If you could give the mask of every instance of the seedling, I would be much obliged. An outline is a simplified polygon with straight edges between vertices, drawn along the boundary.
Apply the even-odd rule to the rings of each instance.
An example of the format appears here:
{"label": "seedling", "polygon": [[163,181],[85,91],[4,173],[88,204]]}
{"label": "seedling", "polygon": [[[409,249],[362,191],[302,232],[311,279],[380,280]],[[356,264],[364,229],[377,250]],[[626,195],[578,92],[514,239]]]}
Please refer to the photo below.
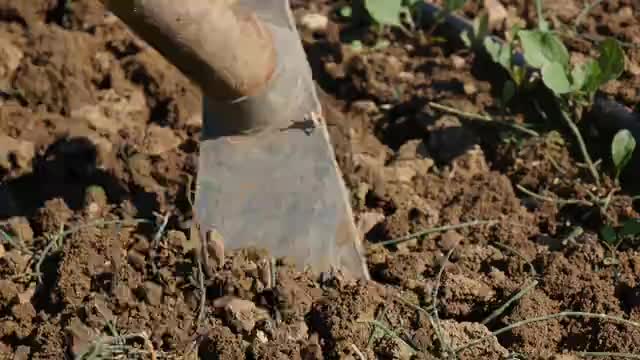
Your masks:
{"label": "seedling", "polygon": [[[581,151],[595,181],[599,185],[600,177],[590,156],[583,139],[573,119],[579,119],[584,109],[590,106],[598,89],[606,83],[619,77],[624,70],[624,53],[620,44],[614,39],[606,39],[598,45],[599,55],[597,59],[590,59],[581,64],[571,66],[569,52],[558,35],[550,29],[542,14],[541,0],[536,1],[539,19],[538,28],[530,30],[512,29],[513,40],[501,43],[489,37],[485,37],[483,41],[485,48],[493,61],[501,65],[509,74],[517,89],[532,86],[538,81],[538,73],[544,85],[553,93],[564,120],[576,137]],[[523,66],[515,65],[516,47],[521,47],[524,59],[528,65],[539,72],[528,72]],[[505,85],[504,94],[509,95],[512,90]]]}
{"label": "seedling", "polygon": [[[422,0],[360,0],[359,2],[370,18],[375,24],[380,32],[386,27],[394,27],[403,31],[410,36],[412,35],[411,31],[415,29],[414,14],[419,15],[421,11],[415,11],[421,4]],[[437,16],[431,29],[426,33],[429,38],[433,32],[448,15],[462,8],[465,4],[467,0],[445,0],[442,10]],[[344,8],[340,10],[341,15],[349,17],[352,13],[351,9]],[[409,25],[409,30],[405,26],[405,22]]]}
{"label": "seedling", "polygon": [[614,227],[610,225],[604,225],[600,231],[600,237],[605,245],[609,249],[611,256],[605,259],[605,263],[608,265],[614,265],[618,263],[617,257],[616,255],[617,249],[624,241],[633,239],[640,235],[640,219],[630,219],[622,223],[622,225],[618,227]]}
{"label": "seedling", "polygon": [[615,181],[619,183],[619,178],[621,173],[630,161],[633,155],[636,145],[635,139],[628,129],[621,130],[614,136],[611,147],[611,153],[613,162],[615,169]]}

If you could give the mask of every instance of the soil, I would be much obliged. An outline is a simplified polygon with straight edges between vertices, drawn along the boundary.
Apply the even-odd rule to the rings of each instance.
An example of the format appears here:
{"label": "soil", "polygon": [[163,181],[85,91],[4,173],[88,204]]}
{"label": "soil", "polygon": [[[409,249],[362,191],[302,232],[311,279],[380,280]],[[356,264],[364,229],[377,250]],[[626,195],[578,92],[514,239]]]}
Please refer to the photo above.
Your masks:
{"label": "soil", "polygon": [[[59,359],[94,352],[84,358],[210,359],[438,359],[457,349],[459,359],[574,359],[581,352],[640,353],[640,242],[630,238],[613,251],[598,238],[601,226],[639,217],[631,194],[617,190],[605,212],[588,204],[590,190],[604,197],[615,187],[608,177],[600,189],[594,189],[571,136],[561,128],[533,137],[494,124],[476,121],[429,106],[432,101],[464,112],[500,114],[499,86],[486,75],[481,61],[465,50],[392,31],[383,34],[391,43],[376,50],[366,46],[380,39],[368,32],[364,36],[364,50],[357,51],[348,40],[354,27],[334,18],[335,2],[319,0],[292,1],[328,116],[327,120],[340,167],[353,197],[355,216],[365,227],[371,281],[349,281],[336,274],[320,275],[297,271],[284,258],[275,263],[276,281],[269,276],[267,254],[254,248],[230,253],[205,283],[188,248],[190,176],[196,175],[200,121],[200,92],[178,71],[93,0],[0,0],[0,247],[0,353],[3,359]],[[632,0],[615,0],[596,5],[580,27],[585,37],[614,35],[627,43],[640,44],[640,5]],[[640,102],[640,48],[627,48],[628,66],[623,76],[603,90],[631,108]],[[582,1],[545,2],[554,24],[570,24],[582,8]],[[532,323],[490,336],[505,325],[568,311],[611,315],[627,321],[565,316]],[[535,24],[534,2],[504,1],[509,18]],[[509,117],[519,122],[537,122],[526,97],[514,100]],[[378,243],[442,225],[452,228],[387,246]],[[575,58],[590,52],[587,38],[577,36],[568,42]],[[519,186],[545,196],[579,199],[567,205],[523,192]],[[310,24],[308,14],[323,14],[330,19],[328,26]],[[469,16],[476,14],[482,2],[471,1],[463,12]],[[523,289],[527,291],[495,316],[488,317]],[[487,341],[460,348],[485,335]],[[202,309],[202,288],[207,294]]]}

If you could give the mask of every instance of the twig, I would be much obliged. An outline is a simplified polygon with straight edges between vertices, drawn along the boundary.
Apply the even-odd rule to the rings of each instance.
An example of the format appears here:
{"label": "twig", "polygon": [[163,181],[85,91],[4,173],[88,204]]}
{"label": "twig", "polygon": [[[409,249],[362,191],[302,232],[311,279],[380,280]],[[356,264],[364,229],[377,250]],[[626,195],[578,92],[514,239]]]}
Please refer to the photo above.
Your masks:
{"label": "twig", "polygon": [[578,205],[593,206],[595,205],[592,201],[577,199],[570,199],[554,198],[541,195],[534,192],[528,189],[521,185],[517,184],[516,188],[526,194],[536,199],[544,201],[556,203],[561,206],[568,205]]}
{"label": "twig", "polygon": [[432,294],[433,319],[435,324],[434,328],[439,341],[447,355],[454,354],[449,343],[445,341],[443,336],[438,313],[438,304],[437,304],[439,288],[441,284],[441,279],[445,269],[447,263],[455,248],[454,247],[448,251],[438,272],[436,279],[436,283],[433,289]]}
{"label": "twig", "polygon": [[404,343],[405,344],[415,352],[419,351],[419,349],[414,348],[412,345],[403,339],[394,331],[388,328],[383,324],[380,322],[376,320],[360,320],[359,323],[367,323],[376,327],[383,331],[386,335],[396,339]]}
{"label": "twig", "polygon": [[162,216],[158,214],[155,216],[161,217],[162,221],[155,234],[153,240],[152,246],[154,249],[158,247],[160,243],[160,241],[169,221],[169,219],[171,214],[169,211],[168,213],[163,216]]}
{"label": "twig", "polygon": [[365,356],[355,344],[351,344],[351,346],[354,352],[358,357],[361,360],[367,360],[366,356]]}
{"label": "twig", "polygon": [[593,2],[584,7],[576,19],[576,20],[574,24],[574,29],[577,29],[581,24],[584,19],[588,14],[594,7],[599,5],[602,1],[603,0],[594,0]]}
{"label": "twig", "polygon": [[484,225],[494,225],[500,222],[497,220],[479,220],[453,225],[449,225],[427,229],[398,238],[380,242],[369,245],[371,247],[378,247],[390,245],[396,245],[413,239],[419,237],[436,233],[445,232],[450,230],[454,230],[462,228]]}
{"label": "twig", "polygon": [[[156,262],[157,250],[160,244],[161,239],[164,233],[170,218],[170,212],[169,212],[163,216],[158,214],[154,214],[158,217],[163,219],[155,234],[149,251],[149,256],[151,260],[152,271],[155,277],[158,273],[158,268]],[[160,280],[164,282],[161,278]]]}
{"label": "twig", "polygon": [[611,321],[635,327],[640,328],[640,323],[625,319],[604,314],[581,312],[566,311],[558,313],[524,320],[523,320],[497,330],[488,335],[469,342],[469,343],[460,346],[453,351],[457,354],[470,347],[474,346],[510,330],[527,325],[532,323],[546,321],[562,317],[589,318],[593,318]]}
{"label": "twig", "polygon": [[640,359],[640,355],[636,355],[628,353],[606,352],[582,352],[577,354],[582,357],[614,357],[632,359]]}
{"label": "twig", "polygon": [[[151,360],[157,360],[157,356],[154,347],[145,331],[141,333],[124,335],[118,336],[104,336],[99,338],[84,352],[77,355],[74,359],[79,360],[100,359],[106,353],[112,353],[117,344],[124,344],[128,341],[136,339],[142,339],[147,350],[151,357]],[[124,345],[120,345],[117,347],[121,347]]]}
{"label": "twig", "polygon": [[540,136],[538,132],[527,128],[521,125],[507,121],[496,119],[487,115],[483,115],[475,113],[465,112],[448,106],[433,102],[429,102],[428,105],[433,108],[438,110],[463,117],[472,120],[476,120],[483,121],[489,123],[494,123],[505,126],[509,127],[535,137]]}
{"label": "twig", "polygon": [[510,252],[519,257],[528,265],[530,269],[530,273],[532,277],[536,277],[537,276],[537,272],[535,268],[531,262],[521,253],[517,250],[505,244],[499,242],[495,242],[494,245],[502,249]]}
{"label": "twig", "polygon": [[21,241],[18,241],[14,240],[14,238],[7,234],[4,230],[0,229],[0,234],[4,240],[12,246],[26,253],[31,253],[31,250],[28,249],[24,244],[24,243],[21,238],[17,238]]}
{"label": "twig", "polygon": [[[132,224],[130,225],[149,222],[147,219],[135,219],[133,220],[115,220],[111,221],[99,220],[80,225],[65,231],[60,231],[57,236],[52,237],[51,240],[40,256],[35,266],[35,272],[38,277],[38,282],[41,283],[42,279],[40,268],[46,258],[52,250],[54,246],[58,245],[61,246],[61,243],[65,237],[81,230],[96,226],[103,226],[117,224]],[[61,225],[62,228],[65,225]]]}
{"label": "twig", "polygon": [[502,305],[481,322],[481,324],[486,325],[497,317],[501,315],[510,305],[517,301],[525,295],[530,291],[537,286],[538,282],[539,281],[535,280],[528,285],[522,289],[511,298]]}
{"label": "twig", "polygon": [[199,310],[196,322],[196,332],[200,327],[204,318],[205,313],[206,299],[206,288],[204,282],[204,273],[202,267],[203,267],[202,263],[198,257],[197,261],[198,269],[198,274],[199,286],[201,294]]}
{"label": "twig", "polygon": [[576,125],[571,119],[564,109],[560,109],[561,116],[574,135],[578,143],[581,152],[590,172],[594,179],[597,186],[600,186],[600,177],[596,168],[587,149],[586,145],[580,131]]}
{"label": "twig", "polygon": [[[379,313],[375,320],[377,323],[381,323],[381,321],[384,317],[388,308],[387,307],[386,305],[383,305],[382,311]],[[368,339],[367,344],[367,348],[370,348],[373,342],[374,336],[376,332],[374,327],[371,332]]]}
{"label": "twig", "polygon": [[433,306],[431,305],[426,308],[424,308],[420,306],[414,304],[405,299],[398,294],[396,294],[396,298],[398,298],[402,303],[411,308],[417,311],[421,312],[430,317],[431,317],[429,310],[433,310]]}

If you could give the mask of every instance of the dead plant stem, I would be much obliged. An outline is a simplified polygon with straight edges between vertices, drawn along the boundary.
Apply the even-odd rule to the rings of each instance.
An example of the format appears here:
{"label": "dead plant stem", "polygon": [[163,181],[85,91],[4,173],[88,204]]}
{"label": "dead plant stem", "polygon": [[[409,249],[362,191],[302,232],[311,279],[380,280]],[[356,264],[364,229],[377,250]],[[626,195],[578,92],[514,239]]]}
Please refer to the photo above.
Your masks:
{"label": "dead plant stem", "polygon": [[457,348],[453,351],[457,354],[464,350],[511,330],[520,327],[533,323],[546,321],[562,317],[585,318],[592,318],[606,320],[635,327],[640,328],[640,323],[609,315],[583,312],[566,311],[559,313],[523,320],[497,330],[486,336],[479,338]]}
{"label": "dead plant stem", "polygon": [[502,314],[503,314],[506,309],[512,304],[520,299],[537,286],[538,282],[539,281],[535,280],[528,285],[523,288],[501,306],[493,312],[486,318],[481,322],[484,326],[487,324]]}
{"label": "dead plant stem", "polygon": [[459,224],[449,225],[427,229],[398,238],[371,244],[370,247],[378,247],[390,245],[395,245],[420,237],[436,233],[445,232],[450,230],[454,230],[462,228],[484,225],[493,225],[498,223],[498,220],[477,220],[475,221],[467,222]]}
{"label": "dead plant stem", "polygon": [[434,102],[429,102],[428,105],[433,108],[438,110],[463,117],[472,120],[477,120],[502,125],[527,134],[536,137],[540,136],[538,132],[527,128],[518,124],[507,121],[496,119],[488,115],[484,115],[475,113],[466,112],[444,105]]}
{"label": "dead plant stem", "polygon": [[439,289],[441,285],[441,279],[445,269],[448,261],[453,252],[456,248],[454,247],[448,251],[444,258],[436,278],[436,283],[433,289],[432,294],[433,320],[435,325],[434,327],[440,344],[447,355],[455,354],[451,348],[450,344],[446,341],[445,341],[440,324],[439,316],[438,311],[438,295]]}

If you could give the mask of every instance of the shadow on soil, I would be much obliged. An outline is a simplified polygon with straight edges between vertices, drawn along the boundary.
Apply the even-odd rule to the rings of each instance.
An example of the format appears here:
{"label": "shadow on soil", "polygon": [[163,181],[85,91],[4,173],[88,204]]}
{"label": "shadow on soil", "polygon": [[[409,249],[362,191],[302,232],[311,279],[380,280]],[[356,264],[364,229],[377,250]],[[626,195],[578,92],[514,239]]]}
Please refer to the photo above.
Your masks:
{"label": "shadow on soil", "polygon": [[140,189],[134,189],[129,193],[128,187],[107,171],[98,168],[97,150],[90,140],[83,137],[59,139],[47,148],[44,154],[37,156],[33,161],[33,172],[11,180],[0,185],[0,218],[8,218],[14,216],[22,216],[31,217],[35,215],[36,210],[44,206],[46,201],[57,198],[63,199],[69,208],[74,211],[83,209],[85,200],[85,192],[88,187],[97,185],[105,190],[109,203],[118,203],[129,198],[139,211],[139,215],[146,217],[152,216],[152,211],[158,207],[155,195]]}

